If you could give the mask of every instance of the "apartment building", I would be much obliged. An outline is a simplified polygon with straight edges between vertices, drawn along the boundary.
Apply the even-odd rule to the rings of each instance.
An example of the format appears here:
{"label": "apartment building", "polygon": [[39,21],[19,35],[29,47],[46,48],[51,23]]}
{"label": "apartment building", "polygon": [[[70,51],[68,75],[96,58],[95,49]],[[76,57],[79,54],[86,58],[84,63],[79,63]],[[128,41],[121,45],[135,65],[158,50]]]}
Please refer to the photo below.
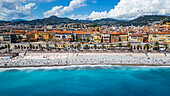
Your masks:
{"label": "apartment building", "polygon": [[156,42],[163,43],[170,44],[170,33],[166,32],[153,32],[149,34],[149,42]]}

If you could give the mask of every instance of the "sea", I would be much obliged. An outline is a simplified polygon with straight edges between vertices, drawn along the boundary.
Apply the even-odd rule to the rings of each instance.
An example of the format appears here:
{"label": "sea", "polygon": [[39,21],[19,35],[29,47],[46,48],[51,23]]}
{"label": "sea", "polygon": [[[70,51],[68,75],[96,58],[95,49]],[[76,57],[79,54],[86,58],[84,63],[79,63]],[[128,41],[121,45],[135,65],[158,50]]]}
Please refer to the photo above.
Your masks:
{"label": "sea", "polygon": [[10,68],[6,69],[2,68],[0,70],[0,96],[170,96],[170,67],[144,67],[130,66],[132,67],[124,66],[92,66],[74,66],[60,67],[56,67],[26,68]]}

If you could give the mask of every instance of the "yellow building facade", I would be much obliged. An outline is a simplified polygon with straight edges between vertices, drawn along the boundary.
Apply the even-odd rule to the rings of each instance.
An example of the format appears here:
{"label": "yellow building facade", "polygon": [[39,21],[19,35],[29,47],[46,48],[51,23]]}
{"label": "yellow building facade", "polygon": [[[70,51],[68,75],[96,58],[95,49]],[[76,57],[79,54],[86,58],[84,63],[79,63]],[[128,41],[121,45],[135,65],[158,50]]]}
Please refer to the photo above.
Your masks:
{"label": "yellow building facade", "polygon": [[128,40],[128,35],[125,33],[120,33],[119,37],[120,35],[120,41],[123,42],[127,42]]}
{"label": "yellow building facade", "polygon": [[35,38],[39,38],[40,40],[51,41],[49,40],[54,40],[55,38],[55,33],[49,32],[38,32],[36,33],[35,34]]}
{"label": "yellow building facade", "polygon": [[102,37],[101,33],[97,32],[96,31],[93,35],[93,41],[96,43],[101,43],[102,39]]}
{"label": "yellow building facade", "polygon": [[163,43],[170,44],[170,33],[166,32],[152,32],[154,33],[150,33],[149,36],[149,42],[156,42]]}
{"label": "yellow building facade", "polygon": [[139,42],[143,42],[143,36],[142,35],[138,35],[132,34],[134,35],[130,35],[128,39],[129,42],[134,42],[135,43],[136,42],[141,43]]}

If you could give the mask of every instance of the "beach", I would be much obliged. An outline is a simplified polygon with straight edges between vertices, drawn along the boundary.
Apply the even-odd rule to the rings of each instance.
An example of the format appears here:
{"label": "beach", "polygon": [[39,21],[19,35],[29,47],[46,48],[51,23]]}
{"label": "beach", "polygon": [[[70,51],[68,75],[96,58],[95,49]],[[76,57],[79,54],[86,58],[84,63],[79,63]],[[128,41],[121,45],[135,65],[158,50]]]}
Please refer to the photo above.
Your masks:
{"label": "beach", "polygon": [[168,52],[166,55],[163,53],[122,53],[27,53],[25,56],[24,53],[20,53],[19,56],[16,57],[11,59],[4,58],[0,58],[0,67],[2,68],[21,67],[41,67],[60,66],[64,66],[83,65],[113,65],[132,66],[170,66],[170,55]]}

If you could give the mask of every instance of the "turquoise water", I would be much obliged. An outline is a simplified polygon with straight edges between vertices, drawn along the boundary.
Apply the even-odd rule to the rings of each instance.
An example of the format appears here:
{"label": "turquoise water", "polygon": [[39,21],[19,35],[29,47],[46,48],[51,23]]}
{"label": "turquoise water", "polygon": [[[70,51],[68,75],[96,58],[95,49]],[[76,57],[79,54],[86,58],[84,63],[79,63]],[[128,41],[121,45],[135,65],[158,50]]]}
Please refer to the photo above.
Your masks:
{"label": "turquoise water", "polygon": [[52,69],[25,69],[21,70],[15,69],[7,70],[3,71],[0,69],[2,72],[0,72],[0,96],[170,96],[170,68],[166,68],[142,67],[127,67],[113,66],[111,67],[83,67],[56,69],[58,68]]}

